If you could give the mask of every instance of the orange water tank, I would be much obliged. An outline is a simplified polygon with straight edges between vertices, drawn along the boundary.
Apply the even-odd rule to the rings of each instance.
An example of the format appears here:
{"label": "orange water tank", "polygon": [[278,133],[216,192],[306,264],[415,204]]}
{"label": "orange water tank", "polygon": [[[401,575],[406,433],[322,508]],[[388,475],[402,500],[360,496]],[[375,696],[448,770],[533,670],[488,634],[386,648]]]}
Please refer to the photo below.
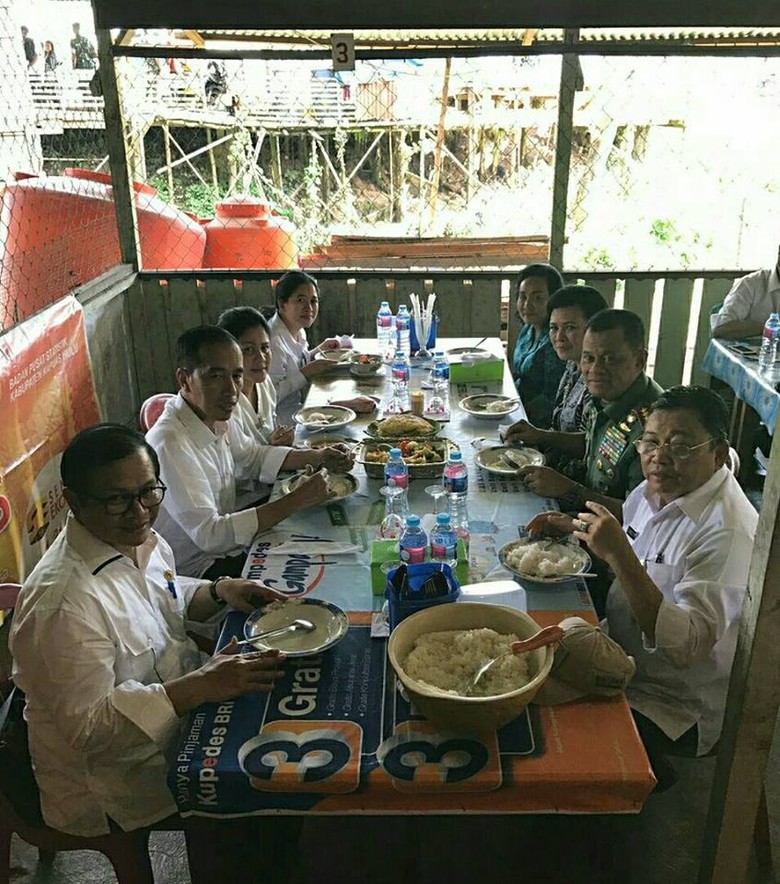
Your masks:
{"label": "orange water tank", "polygon": [[[40,177],[21,175],[6,187],[0,211],[0,328],[7,328],[114,266],[121,261],[110,176],[88,170],[67,169],[64,176]],[[155,189],[136,182],[135,190],[142,268],[147,269],[192,269],[201,267],[206,240],[205,232],[198,223],[157,197]]]}
{"label": "orange water tank", "polygon": [[205,224],[207,239],[203,263],[204,268],[234,268],[293,269],[298,268],[298,255],[294,226],[272,212],[270,206],[249,195],[225,199],[215,205],[216,216]]}

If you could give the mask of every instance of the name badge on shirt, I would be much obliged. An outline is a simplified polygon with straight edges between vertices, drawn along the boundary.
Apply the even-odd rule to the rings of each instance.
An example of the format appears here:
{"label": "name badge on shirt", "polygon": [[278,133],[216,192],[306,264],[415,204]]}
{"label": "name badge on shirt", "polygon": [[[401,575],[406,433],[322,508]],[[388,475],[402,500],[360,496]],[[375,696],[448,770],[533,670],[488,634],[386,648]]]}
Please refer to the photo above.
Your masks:
{"label": "name badge on shirt", "polygon": [[638,532],[630,525],[626,528],[626,532],[630,539],[636,539]]}

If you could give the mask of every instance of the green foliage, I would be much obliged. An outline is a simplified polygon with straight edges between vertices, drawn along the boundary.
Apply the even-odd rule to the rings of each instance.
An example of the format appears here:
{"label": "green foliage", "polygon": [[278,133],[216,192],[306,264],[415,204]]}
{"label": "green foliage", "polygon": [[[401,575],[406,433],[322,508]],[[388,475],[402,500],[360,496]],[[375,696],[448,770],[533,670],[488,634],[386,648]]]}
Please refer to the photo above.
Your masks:
{"label": "green foliage", "polygon": [[183,199],[179,207],[186,211],[191,212],[199,217],[211,217],[214,213],[214,204],[219,200],[220,196],[219,191],[212,186],[203,184],[199,182],[187,186],[184,191]]}
{"label": "green foliage", "polygon": [[680,241],[681,237],[677,230],[675,221],[672,219],[654,219],[651,224],[651,234],[658,243],[668,243]]}
{"label": "green foliage", "polygon": [[602,248],[590,248],[583,256],[582,260],[584,268],[596,270],[611,270],[616,269],[615,263],[606,250]]}

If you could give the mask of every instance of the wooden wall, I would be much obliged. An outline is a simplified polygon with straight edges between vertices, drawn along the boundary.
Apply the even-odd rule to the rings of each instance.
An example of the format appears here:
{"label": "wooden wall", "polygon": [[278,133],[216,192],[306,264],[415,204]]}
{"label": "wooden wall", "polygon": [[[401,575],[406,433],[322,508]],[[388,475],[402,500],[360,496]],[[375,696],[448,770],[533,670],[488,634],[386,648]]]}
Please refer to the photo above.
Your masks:
{"label": "wooden wall", "polygon": [[[502,335],[502,310],[508,317],[508,327],[503,330],[511,355],[519,326],[515,311],[514,280],[506,271],[409,274],[330,272],[318,274],[321,304],[320,315],[309,336],[313,345],[329,335],[351,333],[363,338],[375,335],[375,316],[382,300],[389,300],[394,310],[414,291],[423,298],[429,291],[436,291],[440,337],[474,337],[475,345],[481,337]],[[140,274],[127,293],[127,308],[134,352],[138,403],[153,393],[174,390],[174,347],[177,336],[191,326],[215,322],[225,308],[247,304],[258,307],[273,304],[272,275],[259,273],[227,276],[212,273],[203,278],[193,274]],[[734,272],[703,277],[692,274],[667,278],[660,274],[610,276],[602,273],[579,279],[598,288],[610,304],[616,303],[641,315],[651,336],[651,349],[655,355],[654,377],[665,387],[682,381],[686,358],[691,359],[686,347],[692,323],[695,330],[692,382],[706,384],[706,376],[699,367],[710,338],[709,316],[712,307],[721,302],[735,276]],[[651,324],[654,304],[661,320]]]}

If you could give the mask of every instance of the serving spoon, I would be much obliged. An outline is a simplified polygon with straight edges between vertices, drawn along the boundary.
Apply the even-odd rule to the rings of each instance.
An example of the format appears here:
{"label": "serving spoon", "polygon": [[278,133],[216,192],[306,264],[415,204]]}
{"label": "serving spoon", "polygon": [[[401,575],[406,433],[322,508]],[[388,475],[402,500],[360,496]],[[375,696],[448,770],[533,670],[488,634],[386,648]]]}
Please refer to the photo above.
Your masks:
{"label": "serving spoon", "polygon": [[271,637],[283,634],[289,631],[293,632],[297,631],[310,632],[314,631],[316,627],[311,621],[301,618],[299,618],[286,625],[258,634],[249,639],[243,640],[237,643],[238,648],[246,647],[255,648],[255,643]]}
{"label": "serving spoon", "polygon": [[564,632],[559,625],[545,627],[528,639],[517,641],[512,643],[510,651],[504,653],[487,661],[480,666],[466,691],[466,696],[471,696],[482,678],[498,661],[513,654],[519,656],[539,648],[558,642],[563,638]]}

